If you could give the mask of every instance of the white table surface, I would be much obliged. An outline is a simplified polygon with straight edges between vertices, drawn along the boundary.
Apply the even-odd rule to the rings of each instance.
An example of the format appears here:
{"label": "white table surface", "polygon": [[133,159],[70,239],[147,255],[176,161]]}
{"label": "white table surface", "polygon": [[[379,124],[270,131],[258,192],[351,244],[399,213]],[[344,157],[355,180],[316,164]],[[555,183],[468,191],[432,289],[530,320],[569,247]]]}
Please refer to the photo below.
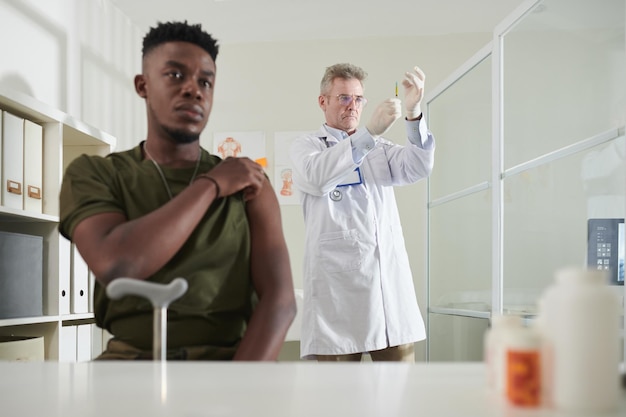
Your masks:
{"label": "white table surface", "polygon": [[[414,365],[395,363],[348,363],[344,364],[307,362],[255,363],[168,362],[164,365],[154,362],[93,362],[70,364],[52,362],[38,363],[0,362],[0,416],[15,417],[79,417],[99,416],[118,417],[166,416],[171,417],[283,417],[369,417],[391,417],[400,416],[423,417],[487,417],[491,416],[522,417],[548,417],[569,415],[546,409],[524,409],[511,406],[503,399],[489,391],[485,385],[485,369],[483,363],[419,363]],[[604,417],[626,416],[626,392],[622,391],[620,409]]]}

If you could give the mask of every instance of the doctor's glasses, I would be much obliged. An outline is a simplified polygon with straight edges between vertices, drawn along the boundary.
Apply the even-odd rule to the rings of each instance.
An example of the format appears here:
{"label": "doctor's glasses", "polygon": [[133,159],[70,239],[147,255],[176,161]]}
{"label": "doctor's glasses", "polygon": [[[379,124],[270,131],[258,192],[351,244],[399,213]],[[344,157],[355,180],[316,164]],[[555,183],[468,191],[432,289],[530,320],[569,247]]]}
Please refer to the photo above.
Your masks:
{"label": "doctor's glasses", "polygon": [[367,104],[367,100],[365,97],[357,95],[353,95],[339,94],[336,96],[339,102],[342,106],[346,106],[350,105],[353,100],[354,102],[356,107],[363,107]]}

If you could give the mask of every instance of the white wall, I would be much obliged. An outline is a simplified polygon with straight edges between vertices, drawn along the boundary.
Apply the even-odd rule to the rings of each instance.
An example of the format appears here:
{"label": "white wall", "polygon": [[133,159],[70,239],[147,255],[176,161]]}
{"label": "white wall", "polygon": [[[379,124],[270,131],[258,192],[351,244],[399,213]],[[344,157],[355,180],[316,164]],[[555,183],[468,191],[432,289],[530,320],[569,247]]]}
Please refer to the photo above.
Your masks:
{"label": "white wall", "polygon": [[106,0],[0,0],[0,48],[2,55],[0,62],[0,86],[24,92],[53,107],[62,110],[76,118],[114,135],[123,144],[143,135],[142,124],[135,121],[143,121],[144,113],[142,103],[136,99],[132,85],[133,76],[140,68],[139,52],[142,34],[132,23]]}
{"label": "white wall", "polygon": [[67,109],[66,82],[65,78],[68,56],[67,28],[69,25],[68,16],[72,16],[71,4],[60,0],[47,2],[36,6],[34,1],[20,1],[2,0],[0,4],[0,45],[2,52],[2,60],[0,60],[0,84],[16,88],[56,107],[63,109]]}
{"label": "white wall", "polygon": [[[207,149],[212,149],[212,134],[217,131],[265,131],[269,177],[273,179],[273,132],[316,129],[324,121],[317,103],[320,79],[326,67],[338,62],[350,62],[363,67],[370,74],[365,83],[365,92],[370,101],[362,120],[367,120],[377,103],[394,94],[395,82],[401,82],[403,73],[418,64],[427,74],[426,88],[434,87],[491,39],[491,33],[426,37],[243,44],[223,44],[217,60],[217,76],[214,109],[200,143]],[[135,95],[132,80],[135,73],[139,71],[142,33],[107,0],[60,0],[36,1],[0,0],[0,49],[4,52],[0,64],[0,85],[18,89],[118,137],[118,151],[133,147],[146,136],[143,102]],[[410,256],[422,313],[426,314],[425,271],[426,249],[426,181],[397,190],[406,243]],[[301,288],[301,268],[303,252],[303,222],[300,206],[282,206],[283,223],[290,251],[295,286]],[[399,122],[389,133],[389,139],[404,142],[404,126]]]}

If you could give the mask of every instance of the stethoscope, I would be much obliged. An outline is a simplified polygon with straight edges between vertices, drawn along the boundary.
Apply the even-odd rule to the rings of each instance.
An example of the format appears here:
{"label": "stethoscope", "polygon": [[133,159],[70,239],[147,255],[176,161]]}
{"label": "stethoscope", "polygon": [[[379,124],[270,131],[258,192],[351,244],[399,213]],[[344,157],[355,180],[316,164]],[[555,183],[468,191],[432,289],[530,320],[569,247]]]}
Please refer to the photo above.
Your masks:
{"label": "stethoscope", "polygon": [[[343,193],[337,188],[336,188],[329,193],[329,197],[331,200],[336,202],[341,201],[343,197]],[[327,137],[319,137],[320,140],[323,141],[327,148],[331,147],[330,146],[329,142],[327,141]]]}
{"label": "stethoscope", "polygon": [[336,188],[330,192],[329,195],[330,199],[336,202],[340,201],[343,197],[343,195],[341,191],[337,188]]}

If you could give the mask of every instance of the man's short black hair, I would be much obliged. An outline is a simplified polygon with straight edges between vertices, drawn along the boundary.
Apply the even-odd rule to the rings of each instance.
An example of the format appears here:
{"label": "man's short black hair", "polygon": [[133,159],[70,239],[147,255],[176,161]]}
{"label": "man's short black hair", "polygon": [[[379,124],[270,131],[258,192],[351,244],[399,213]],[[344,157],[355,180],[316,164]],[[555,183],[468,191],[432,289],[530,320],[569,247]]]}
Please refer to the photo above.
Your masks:
{"label": "man's short black hair", "polygon": [[179,41],[192,43],[204,49],[212,58],[215,63],[219,48],[216,40],[209,34],[201,29],[201,24],[189,24],[185,21],[183,22],[158,22],[157,26],[150,29],[143,39],[142,57],[145,56],[156,47],[167,42],[174,42]]}

